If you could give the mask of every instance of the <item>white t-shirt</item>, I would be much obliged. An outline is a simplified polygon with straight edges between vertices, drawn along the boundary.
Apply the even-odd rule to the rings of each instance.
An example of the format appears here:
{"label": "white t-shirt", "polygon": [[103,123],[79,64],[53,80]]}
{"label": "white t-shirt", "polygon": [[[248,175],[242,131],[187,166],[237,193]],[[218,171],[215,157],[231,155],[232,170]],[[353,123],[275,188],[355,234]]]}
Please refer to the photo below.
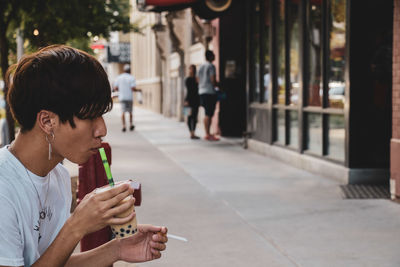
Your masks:
{"label": "white t-shirt", "polygon": [[207,61],[207,62],[201,65],[198,72],[199,83],[198,88],[199,86],[199,95],[206,94],[216,94],[216,92],[214,88],[214,84],[212,83],[211,78],[212,75],[216,75],[216,71],[215,66],[211,63]]}
{"label": "white t-shirt", "polygon": [[[22,164],[8,149],[8,147],[4,147],[0,149],[0,217],[0,265],[11,266],[31,266],[49,246],[53,242],[55,238],[67,219],[70,215],[71,199],[71,190],[70,177],[68,172],[60,163],[45,177],[41,177],[34,174],[27,170]],[[40,197],[45,217],[40,219],[40,204],[38,194]],[[40,229],[38,228],[40,220]]]}
{"label": "white t-shirt", "polygon": [[131,74],[127,73],[121,73],[117,78],[114,83],[114,87],[118,87],[119,95],[119,100],[122,101],[133,101],[133,96],[132,87],[136,87],[136,83],[135,79]]}

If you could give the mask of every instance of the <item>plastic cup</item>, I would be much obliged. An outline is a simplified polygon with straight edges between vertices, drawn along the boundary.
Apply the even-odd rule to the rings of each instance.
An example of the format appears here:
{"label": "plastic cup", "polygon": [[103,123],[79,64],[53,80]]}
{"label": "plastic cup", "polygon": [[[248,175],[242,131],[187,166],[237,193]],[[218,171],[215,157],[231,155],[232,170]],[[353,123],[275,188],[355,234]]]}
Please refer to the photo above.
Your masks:
{"label": "plastic cup", "polygon": [[[116,238],[123,238],[128,237],[134,235],[137,231],[137,225],[136,214],[133,219],[130,221],[124,224],[120,225],[110,225],[113,233],[114,234]],[[133,206],[124,212],[115,216],[119,218],[126,217],[133,213],[135,210],[134,206]],[[133,196],[131,195],[125,198],[118,203],[117,206],[121,205],[126,202],[133,198]],[[111,189],[114,187],[109,186],[97,189],[97,192],[103,192]],[[119,186],[123,184],[129,182],[124,182],[120,183],[115,185],[115,186]],[[131,183],[130,180],[129,183]]]}

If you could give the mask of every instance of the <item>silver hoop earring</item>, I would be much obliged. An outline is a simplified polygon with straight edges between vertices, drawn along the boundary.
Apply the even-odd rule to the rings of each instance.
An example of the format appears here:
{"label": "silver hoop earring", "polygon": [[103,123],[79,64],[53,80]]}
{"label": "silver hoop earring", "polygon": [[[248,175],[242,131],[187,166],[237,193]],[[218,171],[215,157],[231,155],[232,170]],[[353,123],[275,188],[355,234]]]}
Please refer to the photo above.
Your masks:
{"label": "silver hoop earring", "polygon": [[[47,142],[48,142],[49,147],[48,148],[48,160],[51,160],[52,151],[52,147],[50,141],[48,140],[48,136],[46,135],[45,137]],[[54,141],[55,137],[54,133],[52,132],[51,131],[52,141]]]}

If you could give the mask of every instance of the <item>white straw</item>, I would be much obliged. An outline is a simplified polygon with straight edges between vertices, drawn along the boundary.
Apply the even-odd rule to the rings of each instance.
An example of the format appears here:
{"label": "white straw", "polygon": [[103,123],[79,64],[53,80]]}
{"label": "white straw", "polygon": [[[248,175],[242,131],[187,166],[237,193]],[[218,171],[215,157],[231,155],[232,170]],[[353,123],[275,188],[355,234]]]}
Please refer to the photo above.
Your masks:
{"label": "white straw", "polygon": [[170,238],[186,242],[188,242],[188,240],[186,238],[171,234],[167,234],[167,237]]}

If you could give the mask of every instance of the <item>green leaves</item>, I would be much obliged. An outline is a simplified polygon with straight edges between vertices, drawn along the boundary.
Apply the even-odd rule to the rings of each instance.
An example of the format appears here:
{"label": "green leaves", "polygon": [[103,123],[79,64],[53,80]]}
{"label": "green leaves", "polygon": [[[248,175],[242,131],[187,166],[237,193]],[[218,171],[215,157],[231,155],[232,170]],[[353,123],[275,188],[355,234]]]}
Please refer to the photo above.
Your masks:
{"label": "green leaves", "polygon": [[[29,5],[25,7],[24,14],[21,25],[24,32],[24,38],[28,39],[33,49],[50,44],[61,43],[66,43],[73,39],[79,39],[88,38],[87,32],[91,32],[94,37],[96,35],[108,38],[110,31],[121,31],[130,32],[129,13],[129,2],[126,0],[111,0],[107,1],[99,0],[70,0],[66,1],[60,0],[36,0],[34,1],[28,1]],[[34,30],[38,30],[39,34],[34,36]]]}
{"label": "green leaves", "polygon": [[15,42],[12,38],[17,28],[21,28],[24,36],[24,39],[28,41],[28,50],[33,50],[51,44],[61,44],[70,43],[78,40],[81,45],[85,43],[85,39],[89,39],[87,33],[91,32],[93,36],[100,36],[108,38],[110,31],[136,32],[140,31],[136,25],[130,24],[129,17],[129,13],[130,9],[129,0],[21,0],[0,0],[0,36],[4,28],[9,36],[5,36],[11,48]]}

